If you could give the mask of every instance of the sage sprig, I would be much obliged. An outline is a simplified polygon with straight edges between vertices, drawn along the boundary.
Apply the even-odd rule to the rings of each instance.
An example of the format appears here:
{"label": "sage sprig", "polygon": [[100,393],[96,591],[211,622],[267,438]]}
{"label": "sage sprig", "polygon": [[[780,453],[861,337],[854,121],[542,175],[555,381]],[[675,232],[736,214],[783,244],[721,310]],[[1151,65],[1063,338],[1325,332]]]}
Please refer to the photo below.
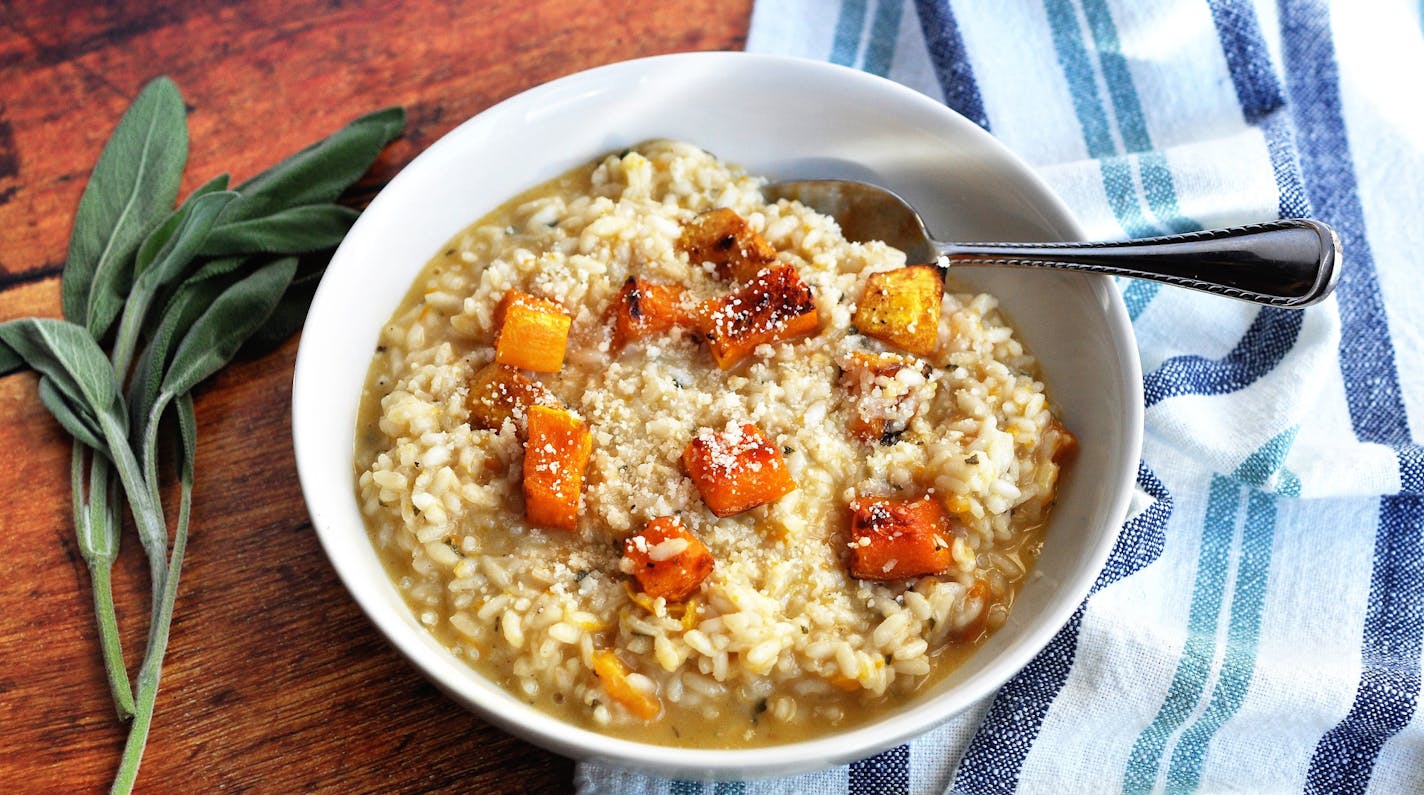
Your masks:
{"label": "sage sprig", "polygon": [[[188,153],[186,109],[174,82],[162,77],[147,84],[121,119],[92,172],[76,212],[60,293],[65,319],[29,318],[0,323],[0,376],[26,366],[39,373],[38,394],[43,404],[73,438],[71,469],[72,509],[79,548],[90,570],[101,654],[119,718],[132,721],[112,791],[131,791],[152,721],[189,530],[197,435],[192,391],[242,351],[273,348],[298,328],[325,263],[358,215],[338,201],[405,126],[404,110],[391,107],[362,117],[230,191],[226,174],[210,179],[174,208]],[[126,505],[148,560],[152,598],[147,643],[136,681],[129,682],[110,585]],[[159,445],[171,428],[179,498],[171,548],[160,488]]]}

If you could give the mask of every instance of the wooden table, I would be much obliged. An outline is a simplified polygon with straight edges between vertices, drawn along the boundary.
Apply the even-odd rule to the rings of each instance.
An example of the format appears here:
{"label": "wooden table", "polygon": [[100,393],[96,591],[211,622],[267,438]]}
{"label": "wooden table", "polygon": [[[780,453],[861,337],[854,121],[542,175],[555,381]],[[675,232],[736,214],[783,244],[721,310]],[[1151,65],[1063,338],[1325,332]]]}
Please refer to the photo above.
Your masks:
{"label": "wooden table", "polygon": [[[224,169],[238,182],[361,113],[390,104],[404,104],[411,118],[406,135],[377,166],[381,182],[458,122],[527,87],[597,64],[672,51],[739,48],[744,41],[751,0],[699,0],[667,4],[625,0],[498,0],[456,3],[283,0],[231,3],[212,0],[87,4],[40,0],[0,5],[0,318],[59,315],[59,278],[74,208],[100,148],[128,103],[148,78],[167,73],[178,83],[190,108],[191,155],[183,192]],[[199,447],[194,522],[155,719],[137,788],[149,792],[555,792],[571,790],[572,762],[521,742],[457,707],[416,674],[363,617],[335,577],[308,522],[295,474],[288,415],[295,339],[265,359],[231,366],[198,392]],[[87,569],[77,550],[69,513],[69,442],[37,400],[33,374],[0,378],[0,664],[0,792],[87,792],[105,789],[115,770],[126,730],[115,718],[98,653]],[[148,585],[137,540],[128,534],[116,570],[116,593],[131,669],[142,652]]]}

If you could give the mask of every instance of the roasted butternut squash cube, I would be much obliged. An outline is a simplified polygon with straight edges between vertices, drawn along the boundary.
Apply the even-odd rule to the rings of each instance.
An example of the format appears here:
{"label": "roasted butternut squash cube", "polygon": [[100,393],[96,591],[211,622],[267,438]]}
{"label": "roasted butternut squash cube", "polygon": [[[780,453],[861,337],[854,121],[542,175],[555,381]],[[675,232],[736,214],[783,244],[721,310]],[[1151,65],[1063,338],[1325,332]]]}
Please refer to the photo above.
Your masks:
{"label": "roasted butternut squash cube", "polygon": [[776,261],[776,251],[762,236],[751,228],[747,221],[731,209],[719,208],[700,214],[684,224],[677,245],[679,250],[686,252],[693,265],[708,262],[713,264],[719,276],[745,281]]}
{"label": "roasted butternut squash cube", "polygon": [[861,333],[911,353],[926,356],[932,353],[937,345],[941,304],[943,296],[943,281],[939,270],[933,265],[912,265],[889,271],[873,273],[868,276],[865,290],[857,306],[853,321]]}
{"label": "roasted butternut squash cube", "polygon": [[779,265],[760,273],[737,291],[702,302],[698,311],[698,328],[719,368],[728,370],[753,352],[757,346],[815,333],[819,330],[819,317],[810,288],[791,265]]}
{"label": "roasted butternut squash cube", "polygon": [[685,290],[678,285],[660,283],[629,276],[610,308],[613,320],[612,346],[616,352],[629,342],[669,331],[675,327],[691,325],[692,314],[684,309]]}
{"label": "roasted butternut squash cube", "polygon": [[592,434],[587,424],[566,409],[535,404],[529,408],[528,430],[523,467],[523,489],[526,517],[530,524],[549,529],[572,530],[576,528],[579,504],[584,475],[591,454]]}
{"label": "roasted butternut squash cube", "polygon": [[511,288],[501,300],[495,311],[496,338],[495,343],[495,362],[537,372],[554,373],[561,369],[572,319],[564,307],[555,301]]}
{"label": "roasted butternut squash cube", "polygon": [[526,417],[530,407],[537,404],[552,405],[555,399],[543,385],[529,378],[516,368],[492,361],[471,375],[466,402],[470,417],[469,421],[472,428],[498,430],[506,419]]}
{"label": "roasted butternut squash cube", "polygon": [[891,580],[944,573],[956,565],[953,550],[953,520],[940,502],[929,495],[915,500],[862,496],[851,502],[850,570],[854,577],[869,580]]}
{"label": "roasted butternut squash cube", "polygon": [[734,515],[778,499],[796,488],[780,449],[763,435],[755,424],[744,424],[722,432],[703,429],[692,439],[682,457],[685,470],[696,486],[704,502],[715,515],[722,517]]}
{"label": "roasted butternut squash cube", "polygon": [[641,532],[626,539],[624,545],[624,557],[630,562],[631,573],[644,593],[655,598],[661,597],[671,602],[680,602],[693,595],[714,568],[714,558],[705,545],[673,517],[665,516],[651,520]]}

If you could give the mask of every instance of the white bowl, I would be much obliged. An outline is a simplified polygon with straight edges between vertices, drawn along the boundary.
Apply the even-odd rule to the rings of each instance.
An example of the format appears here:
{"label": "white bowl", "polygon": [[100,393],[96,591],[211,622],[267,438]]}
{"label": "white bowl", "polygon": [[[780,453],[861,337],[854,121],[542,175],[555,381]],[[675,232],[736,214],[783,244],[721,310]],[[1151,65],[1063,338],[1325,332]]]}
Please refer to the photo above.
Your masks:
{"label": "white bowl", "polygon": [[1036,571],[1019,595],[1009,620],[963,666],[930,692],[874,723],[806,742],[747,750],[673,749],[613,738],[570,725],[532,708],[476,673],[439,644],[408,610],[368,541],[354,492],[352,458],[358,399],[380,330],[422,267],[456,232],[519,192],[611,151],[658,136],[686,140],[769,178],[854,177],[891,187],[920,208],[932,230],[948,239],[1080,239],[1081,231],[1069,211],[1023,162],[975,125],[921,94],[865,73],[812,61],[737,53],[698,53],[629,61],[579,73],[521,93],[460,125],[409,164],[365,211],[330,263],[308,315],[295,369],[293,424],[298,472],[314,526],[335,569],[366,614],[411,662],[450,696],[498,726],[560,754],[669,775],[728,778],[797,772],[859,759],[919,734],[993,693],[1047,643],[1089,591],[1113,544],[1132,491],[1140,448],[1143,404],[1137,350],[1124,304],[1107,278],[1059,273],[965,268],[953,272],[963,284],[995,293],[1029,349],[1039,356],[1050,394],[1081,443],[1081,452],[1065,482]]}

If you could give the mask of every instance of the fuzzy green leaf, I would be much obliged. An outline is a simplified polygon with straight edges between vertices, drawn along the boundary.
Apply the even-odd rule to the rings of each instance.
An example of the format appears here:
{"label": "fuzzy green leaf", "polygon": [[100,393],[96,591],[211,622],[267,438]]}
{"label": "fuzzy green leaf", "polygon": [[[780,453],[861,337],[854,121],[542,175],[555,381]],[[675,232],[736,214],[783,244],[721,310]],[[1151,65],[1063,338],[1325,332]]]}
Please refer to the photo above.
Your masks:
{"label": "fuzzy green leaf", "polygon": [[224,256],[254,254],[301,254],[333,248],[339,244],[359,215],[358,211],[336,204],[315,204],[284,209],[255,219],[222,224],[214,230],[203,247],[203,254],[211,256]]}
{"label": "fuzzy green leaf", "polygon": [[225,257],[205,261],[201,267],[188,276],[183,285],[196,284],[217,278],[226,277],[241,269],[254,263],[254,259],[246,257]]}
{"label": "fuzzy green leaf", "polygon": [[137,253],[133,271],[136,277],[147,271],[165,247],[170,247],[170,241],[178,229],[192,213],[193,206],[199,198],[217,192],[226,191],[229,179],[228,175],[222,174],[194,190],[177,211],[171,214],[145,238]]}
{"label": "fuzzy green leaf", "polygon": [[163,380],[160,393],[176,396],[186,393],[229,361],[241,346],[267,319],[290,283],[296,268],[296,258],[283,258],[263,267],[232,285],[219,295],[187,331],[177,348]]}
{"label": "fuzzy green leaf", "polygon": [[161,311],[159,324],[153,330],[135,368],[127,394],[132,425],[138,431],[137,438],[144,438],[143,425],[158,396],[173,350],[187,331],[217,297],[241,275],[236,271],[248,261],[241,258],[227,258],[208,262],[178,286]]}
{"label": "fuzzy green leaf", "polygon": [[102,337],[119,312],[130,285],[132,260],[142,240],[170,211],[175,201],[188,151],[186,111],[177,87],[166,77],[149,82],[124,115],[103,150],[87,184],[76,214],[60,291],[65,317],[86,327],[96,337]]}
{"label": "fuzzy green leaf", "polygon": [[16,353],[5,346],[0,345],[0,376],[7,375],[23,368],[25,363],[23,359]]}
{"label": "fuzzy green leaf", "polygon": [[113,369],[106,356],[83,327],[66,321],[48,318],[24,318],[0,324],[0,350],[20,358],[49,381],[54,390],[89,428],[103,428],[100,419],[106,415],[122,424],[126,422]]}
{"label": "fuzzy green leaf", "polygon": [[[117,373],[127,373],[140,337],[150,325],[149,310],[162,289],[179,279],[192,262],[207,239],[220,213],[237,195],[231,191],[197,193],[169,218],[177,220],[171,227],[167,222],[157,230],[164,233],[165,241],[146,263],[141,251],[133,287],[125,303],[111,359]],[[160,318],[156,321],[161,325],[164,321]]]}
{"label": "fuzzy green leaf", "polygon": [[222,210],[239,195],[231,190],[207,193],[191,199],[174,216],[179,222],[150,265],[143,270],[136,273],[135,288],[150,292],[179,278],[184,270],[210,239]]}
{"label": "fuzzy green leaf", "polygon": [[89,447],[102,453],[106,450],[102,438],[102,432],[84,409],[71,405],[67,397],[59,391],[47,377],[40,377],[37,389],[41,401],[54,417],[73,437]]}
{"label": "fuzzy green leaf", "polygon": [[251,337],[238,354],[238,358],[251,359],[259,358],[275,350],[300,329],[320,281],[326,262],[325,258],[315,265],[310,265],[304,260],[299,266],[298,272],[268,319]]}
{"label": "fuzzy green leaf", "polygon": [[237,187],[244,198],[230,208],[223,222],[239,222],[273,214],[282,210],[301,206],[333,202],[368,170],[383,148],[400,134],[406,124],[403,108],[393,107],[362,116],[330,136],[296,153],[272,168]]}

